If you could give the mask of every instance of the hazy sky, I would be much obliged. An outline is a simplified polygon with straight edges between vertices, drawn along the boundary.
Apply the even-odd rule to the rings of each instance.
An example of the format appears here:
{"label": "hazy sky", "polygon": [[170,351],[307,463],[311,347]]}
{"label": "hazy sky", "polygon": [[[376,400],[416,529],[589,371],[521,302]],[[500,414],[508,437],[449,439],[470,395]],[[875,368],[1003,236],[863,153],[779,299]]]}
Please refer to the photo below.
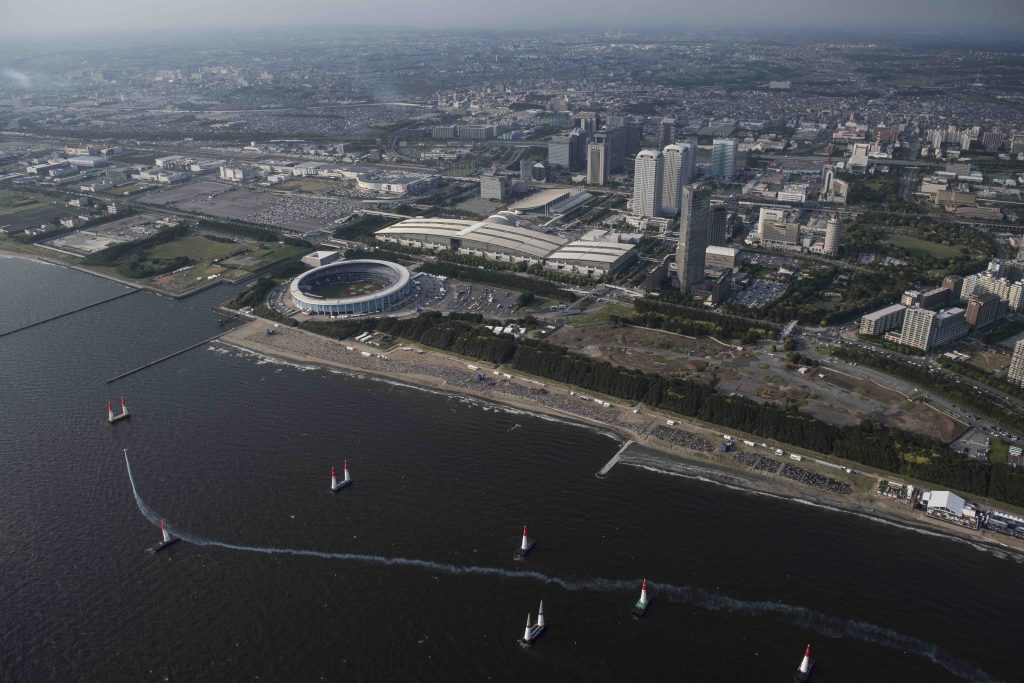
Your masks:
{"label": "hazy sky", "polygon": [[576,26],[583,28],[655,28],[664,29],[741,28],[820,25],[954,31],[987,29],[1001,33],[1024,30],[1024,0],[453,0],[157,0],[0,0],[0,35],[21,36],[55,34],[85,36],[91,33],[165,31],[171,29],[208,28],[241,28],[280,25],[312,26],[389,25],[405,28],[517,28],[537,29]]}

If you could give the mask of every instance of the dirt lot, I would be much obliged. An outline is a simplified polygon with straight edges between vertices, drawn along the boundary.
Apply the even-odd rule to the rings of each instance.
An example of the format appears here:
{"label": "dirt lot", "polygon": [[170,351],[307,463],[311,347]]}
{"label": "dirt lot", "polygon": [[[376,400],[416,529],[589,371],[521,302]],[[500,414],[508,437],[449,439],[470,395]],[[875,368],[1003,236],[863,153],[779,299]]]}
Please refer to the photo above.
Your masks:
{"label": "dirt lot", "polygon": [[616,327],[608,323],[584,324],[578,326],[574,324],[564,326],[551,335],[551,341],[592,357],[609,361],[622,366],[663,374],[678,374],[686,376],[716,375],[719,369],[729,371],[722,366],[750,354],[738,351],[733,347],[723,346],[709,339],[692,339],[679,335],[633,327]]}
{"label": "dirt lot", "polygon": [[809,414],[834,424],[855,425],[868,418],[890,426],[939,436],[948,442],[963,430],[963,425],[923,404],[906,400],[902,395],[867,381],[839,374],[828,368],[813,368],[802,374],[780,353],[773,353],[766,347],[747,347],[740,351],[706,338],[694,339],[653,330],[615,326],[597,314],[576,319],[572,324],[563,326],[551,335],[550,341],[580,353],[627,367],[665,375],[676,375],[712,383],[723,393],[736,392],[755,400],[795,406]]}

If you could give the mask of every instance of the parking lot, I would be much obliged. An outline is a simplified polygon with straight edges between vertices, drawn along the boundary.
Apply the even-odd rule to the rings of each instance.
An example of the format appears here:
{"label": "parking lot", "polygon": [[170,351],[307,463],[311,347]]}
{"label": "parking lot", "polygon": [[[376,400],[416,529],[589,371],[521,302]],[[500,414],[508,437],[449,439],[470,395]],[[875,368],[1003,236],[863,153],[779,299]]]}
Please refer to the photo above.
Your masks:
{"label": "parking lot", "polygon": [[303,233],[317,232],[332,226],[338,219],[348,215],[357,207],[356,203],[340,199],[290,193],[281,193],[233,186],[208,180],[201,180],[147,195],[145,202],[173,207],[179,210],[217,219],[238,220],[277,227]]}
{"label": "parking lot", "polygon": [[435,307],[441,310],[476,313],[489,317],[507,316],[515,307],[520,292],[485,285],[449,280],[447,280],[447,294],[443,299],[437,302]]}
{"label": "parking lot", "polygon": [[758,279],[751,281],[748,287],[734,295],[732,302],[741,305],[753,308],[761,308],[782,296],[787,288],[787,284]]}
{"label": "parking lot", "polygon": [[978,457],[988,452],[989,442],[989,434],[982,429],[974,428],[964,433],[961,437],[951,444],[950,448],[957,452],[970,457]]}

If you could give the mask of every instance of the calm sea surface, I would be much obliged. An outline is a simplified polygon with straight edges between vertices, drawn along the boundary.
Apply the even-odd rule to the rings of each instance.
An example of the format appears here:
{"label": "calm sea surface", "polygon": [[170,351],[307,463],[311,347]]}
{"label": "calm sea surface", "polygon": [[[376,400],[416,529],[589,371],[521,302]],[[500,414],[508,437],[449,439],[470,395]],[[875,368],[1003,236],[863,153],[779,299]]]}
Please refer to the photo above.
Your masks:
{"label": "calm sea surface", "polygon": [[[1024,564],[968,545],[849,515],[622,465],[601,481],[592,475],[618,448],[618,442],[595,431],[444,394],[276,362],[212,343],[108,385],[107,379],[223,331],[211,307],[235,294],[223,286],[180,302],[141,292],[0,338],[0,680],[526,680],[788,681],[808,641],[813,643],[817,681],[1022,680],[1021,630],[1024,611]],[[18,259],[0,258],[0,333],[116,296],[127,288],[86,274]],[[526,618],[543,598],[549,630],[530,650],[516,646]],[[347,457],[356,483],[334,496],[329,491],[329,469]],[[652,583],[653,605],[641,623],[628,615],[645,575]],[[124,394],[134,414],[129,423],[106,424],[106,402]],[[186,540],[156,555],[145,552],[159,538],[159,516]],[[525,522],[539,544],[524,564],[511,560]],[[122,452],[127,447],[139,500],[134,496]]]}

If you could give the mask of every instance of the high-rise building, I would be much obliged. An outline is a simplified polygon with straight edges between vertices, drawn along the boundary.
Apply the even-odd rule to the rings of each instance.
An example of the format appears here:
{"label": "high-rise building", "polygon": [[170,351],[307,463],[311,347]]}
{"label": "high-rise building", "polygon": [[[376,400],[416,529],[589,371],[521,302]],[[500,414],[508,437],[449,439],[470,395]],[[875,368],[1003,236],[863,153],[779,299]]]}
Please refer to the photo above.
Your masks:
{"label": "high-rise building", "polygon": [[654,217],[658,215],[662,202],[661,196],[663,181],[663,160],[662,153],[657,150],[643,150],[637,154],[634,170],[633,215],[637,217]]}
{"label": "high-rise building", "polygon": [[931,348],[934,334],[934,319],[937,313],[926,309],[914,308],[906,308],[900,339],[901,344],[926,351]]}
{"label": "high-rise building", "polygon": [[974,329],[982,329],[999,320],[1002,301],[996,294],[975,294],[971,295],[967,300],[966,319],[969,325]]}
{"label": "high-rise building", "polygon": [[990,131],[982,134],[982,143],[986,151],[993,152],[997,152],[1004,142],[1004,137],[1003,133],[996,131]]}
{"label": "high-rise building", "polygon": [[965,310],[961,308],[950,308],[938,312],[916,307],[906,309],[902,330],[900,334],[900,343],[927,352],[934,348],[943,346],[967,335],[971,331],[965,315]]}
{"label": "high-rise building", "polygon": [[689,148],[679,144],[671,144],[664,147],[662,154],[664,171],[663,172],[662,204],[661,211],[664,215],[673,216],[680,210],[682,190],[689,180],[684,156],[689,152]]}
{"label": "high-rise building", "polygon": [[951,302],[951,294],[950,290],[943,287],[936,287],[920,293],[920,307],[932,310],[939,310],[948,306]]}
{"label": "high-rise building", "polygon": [[676,255],[677,272],[682,292],[688,294],[692,286],[701,280],[704,274],[705,253],[708,245],[708,237],[710,218],[710,190],[699,188],[691,185],[683,188],[682,197],[678,248]]}
{"label": "high-rise building", "polygon": [[676,121],[674,117],[665,116],[659,124],[658,135],[658,146],[662,148],[675,142],[676,130]]}
{"label": "high-rise building", "polygon": [[1017,133],[1013,135],[1011,143],[1011,154],[1019,154],[1024,153],[1024,133]]}
{"label": "high-rise building", "polygon": [[901,304],[895,304],[885,308],[863,315],[860,320],[859,332],[866,335],[877,336],[901,327],[904,323],[905,314],[908,308]]}
{"label": "high-rise building", "polygon": [[510,179],[507,175],[490,173],[480,177],[480,197],[483,199],[489,199],[503,201],[507,199],[510,193],[511,187]]}
{"label": "high-rise building", "polygon": [[727,239],[728,219],[729,209],[726,204],[716,204],[711,206],[710,222],[708,240],[708,245],[711,246],[723,247],[726,243]]}
{"label": "high-rise building", "polygon": [[943,278],[942,287],[950,291],[950,299],[952,303],[960,300],[964,278],[958,275],[950,275]]}
{"label": "high-rise building", "polygon": [[528,182],[532,180],[532,170],[533,162],[526,159],[521,159],[519,166],[520,171],[519,172],[520,180]]}
{"label": "high-rise building", "polygon": [[588,137],[592,136],[597,131],[598,125],[598,116],[596,112],[580,112],[576,118],[578,127],[582,129]]}
{"label": "high-rise building", "polygon": [[838,255],[842,239],[842,226],[838,214],[834,214],[827,220],[824,244],[824,253],[832,258]]}
{"label": "high-rise building", "polygon": [[835,167],[829,163],[823,166],[821,178],[821,190],[819,194],[819,201],[828,201],[828,196],[831,190],[831,185],[835,175]]}
{"label": "high-rise building", "polygon": [[608,115],[606,126],[609,131],[619,129],[623,130],[623,159],[633,157],[640,151],[642,132],[640,126],[635,123],[630,116],[619,115]]}
{"label": "high-rise building", "polygon": [[593,142],[607,144],[607,164],[609,173],[614,173],[622,171],[624,165],[626,140],[626,128],[608,128],[594,133]]}
{"label": "high-rise building", "polygon": [[589,144],[587,148],[587,184],[596,185],[604,185],[607,183],[609,168],[609,149],[607,144],[603,142],[595,142]]}
{"label": "high-rise building", "polygon": [[1024,338],[1016,342],[1009,367],[1007,378],[1010,382],[1024,387]]}
{"label": "high-rise building", "polygon": [[726,138],[720,138],[713,141],[711,168],[711,176],[715,178],[732,179],[736,173],[736,165],[737,141]]}
{"label": "high-rise building", "polygon": [[557,166],[573,171],[584,169],[586,162],[586,134],[582,129],[577,128],[568,133],[552,138],[548,144],[548,165]]}
{"label": "high-rise building", "polygon": [[950,308],[938,312],[935,317],[934,331],[932,343],[933,348],[941,347],[965,336],[970,332],[970,327],[966,319],[964,308]]}

